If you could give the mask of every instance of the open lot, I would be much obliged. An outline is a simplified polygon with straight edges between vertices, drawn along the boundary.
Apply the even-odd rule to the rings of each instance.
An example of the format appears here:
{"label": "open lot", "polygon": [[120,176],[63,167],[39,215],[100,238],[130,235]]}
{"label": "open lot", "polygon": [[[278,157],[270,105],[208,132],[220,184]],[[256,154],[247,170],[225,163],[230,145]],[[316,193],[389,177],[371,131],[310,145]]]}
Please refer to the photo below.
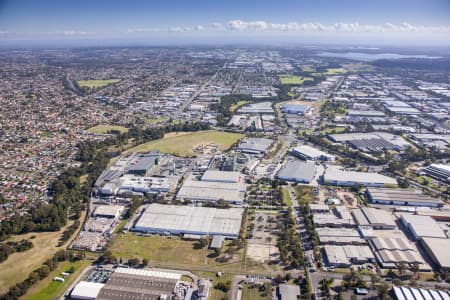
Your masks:
{"label": "open lot", "polygon": [[277,231],[276,214],[271,214],[260,212],[256,212],[254,216],[254,220],[252,221],[253,227],[251,234],[251,238],[246,241],[248,242],[247,249],[247,256],[254,261],[263,263],[266,262],[275,261],[279,260],[279,251],[276,245],[277,237],[276,233]]}
{"label": "open lot", "polygon": [[[44,261],[52,257],[57,250],[62,249],[69,243],[69,241],[60,247],[56,247],[63,231],[73,223],[69,221],[65,228],[57,232],[30,233],[22,235],[16,235],[7,240],[15,241],[19,241],[23,239],[30,239],[33,235],[35,238],[31,239],[34,247],[24,252],[19,252],[11,254],[8,259],[0,264],[0,294],[7,292],[9,287],[26,279],[31,272],[41,266]],[[84,212],[80,219],[84,219]]]}
{"label": "open lot", "polygon": [[98,125],[88,129],[87,132],[91,133],[102,134],[109,133],[107,132],[114,131],[118,131],[121,133],[129,132],[128,131],[128,129],[124,127],[115,125]]}
{"label": "open lot", "polygon": [[[82,260],[75,262],[61,262],[55,270],[46,278],[33,287],[23,298],[29,300],[52,300],[63,295],[65,291],[70,285],[86,267],[92,263],[92,261],[86,260]],[[61,277],[61,272],[64,272],[70,269],[72,266],[74,269],[74,273],[66,277],[64,282],[52,281],[55,276]]]}
{"label": "open lot", "polygon": [[100,88],[105,87],[109,85],[117,83],[121,81],[120,79],[108,79],[106,80],[83,80],[77,81],[78,85],[82,88]]}
{"label": "open lot", "polygon": [[306,81],[311,81],[314,79],[311,77],[306,77],[293,75],[283,74],[285,75],[280,75],[278,76],[281,83],[281,84],[286,85],[301,85]]}
{"label": "open lot", "polygon": [[128,150],[125,152],[147,152],[151,150],[158,150],[163,153],[167,153],[186,157],[194,154],[193,148],[202,144],[216,144],[220,150],[225,150],[229,148],[240,139],[245,136],[242,134],[231,133],[218,131],[208,130],[209,131],[189,132],[176,133],[170,134],[166,134],[164,138],[139,145]]}

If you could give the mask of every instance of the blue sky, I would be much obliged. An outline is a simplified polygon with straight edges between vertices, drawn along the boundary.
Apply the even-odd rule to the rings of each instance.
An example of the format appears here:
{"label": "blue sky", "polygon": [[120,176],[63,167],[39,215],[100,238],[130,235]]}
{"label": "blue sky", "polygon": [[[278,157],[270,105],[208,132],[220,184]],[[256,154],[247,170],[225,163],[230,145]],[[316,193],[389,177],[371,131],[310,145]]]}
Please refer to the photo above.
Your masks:
{"label": "blue sky", "polygon": [[41,40],[72,40],[85,41],[92,40],[138,41],[144,39],[148,41],[186,41],[212,43],[220,41],[237,42],[246,40],[268,42],[273,40],[277,42],[290,41],[297,39],[308,41],[353,42],[387,42],[406,43],[426,41],[435,44],[447,44],[450,40],[450,0],[280,0],[276,1],[258,0],[167,0],[163,1],[149,0],[14,0],[0,0],[0,41]]}

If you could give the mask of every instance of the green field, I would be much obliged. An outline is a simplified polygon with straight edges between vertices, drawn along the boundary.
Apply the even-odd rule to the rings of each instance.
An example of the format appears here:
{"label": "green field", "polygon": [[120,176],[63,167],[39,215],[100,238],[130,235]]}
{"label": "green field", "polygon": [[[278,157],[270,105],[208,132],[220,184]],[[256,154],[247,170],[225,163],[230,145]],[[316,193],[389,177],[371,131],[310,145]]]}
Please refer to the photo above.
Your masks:
{"label": "green field", "polygon": [[285,74],[281,75],[278,75],[281,84],[286,85],[301,85],[306,81],[311,81],[315,79],[312,77],[305,77],[293,75]]}
{"label": "green field", "polygon": [[283,204],[288,206],[292,206],[292,202],[290,194],[287,188],[282,188],[282,194],[283,200]]}
{"label": "green field", "polygon": [[[82,260],[75,262],[61,262],[55,270],[45,279],[36,284],[28,294],[24,296],[24,299],[31,300],[52,300],[61,296],[65,291],[78,276],[86,267],[92,263],[92,261],[86,260]],[[75,270],[74,273],[65,278],[64,282],[53,281],[53,277],[60,276],[61,272],[64,272],[71,268],[73,266]]]}
{"label": "green field", "polygon": [[163,153],[167,153],[185,157],[190,156],[195,154],[193,148],[199,145],[213,143],[217,145],[220,150],[224,150],[229,149],[232,145],[245,136],[246,135],[219,131],[207,130],[209,131],[190,132],[186,132],[166,134],[164,138],[139,145],[128,150],[125,152],[147,152],[151,150],[158,150]]}
{"label": "green field", "polygon": [[113,84],[117,83],[121,81],[120,79],[107,79],[105,80],[83,80],[77,81],[78,85],[82,88],[86,88],[93,89],[102,88],[107,86]]}
{"label": "green field", "polygon": [[328,68],[326,72],[325,71],[324,75],[332,75],[343,74],[347,72],[346,69],[342,68]]}
{"label": "green field", "polygon": [[100,134],[104,134],[114,130],[114,131],[118,131],[121,133],[129,132],[128,131],[128,129],[124,127],[116,125],[98,125],[88,129],[87,132],[91,133]]}

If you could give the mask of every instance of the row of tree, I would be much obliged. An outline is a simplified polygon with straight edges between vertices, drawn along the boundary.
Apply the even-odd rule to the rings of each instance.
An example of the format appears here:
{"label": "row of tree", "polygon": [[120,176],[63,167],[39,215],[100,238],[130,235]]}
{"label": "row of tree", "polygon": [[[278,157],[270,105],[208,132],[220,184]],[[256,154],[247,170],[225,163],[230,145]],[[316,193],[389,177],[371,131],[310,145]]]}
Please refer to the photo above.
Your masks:
{"label": "row of tree", "polygon": [[4,243],[0,243],[0,263],[6,260],[10,254],[14,253],[15,252],[23,252],[32,248],[33,247],[33,243],[28,240],[24,239],[18,242],[10,241]]}

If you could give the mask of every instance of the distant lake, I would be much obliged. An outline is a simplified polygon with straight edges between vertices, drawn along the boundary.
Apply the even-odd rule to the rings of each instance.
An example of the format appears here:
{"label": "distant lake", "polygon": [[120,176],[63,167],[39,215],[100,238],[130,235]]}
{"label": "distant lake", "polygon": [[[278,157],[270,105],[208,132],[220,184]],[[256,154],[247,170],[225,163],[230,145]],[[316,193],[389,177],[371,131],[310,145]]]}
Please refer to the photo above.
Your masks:
{"label": "distant lake", "polygon": [[317,55],[327,57],[335,57],[351,59],[365,61],[372,61],[382,59],[394,59],[411,58],[434,59],[442,58],[437,56],[421,55],[407,55],[392,53],[373,53],[351,52],[321,52]]}

